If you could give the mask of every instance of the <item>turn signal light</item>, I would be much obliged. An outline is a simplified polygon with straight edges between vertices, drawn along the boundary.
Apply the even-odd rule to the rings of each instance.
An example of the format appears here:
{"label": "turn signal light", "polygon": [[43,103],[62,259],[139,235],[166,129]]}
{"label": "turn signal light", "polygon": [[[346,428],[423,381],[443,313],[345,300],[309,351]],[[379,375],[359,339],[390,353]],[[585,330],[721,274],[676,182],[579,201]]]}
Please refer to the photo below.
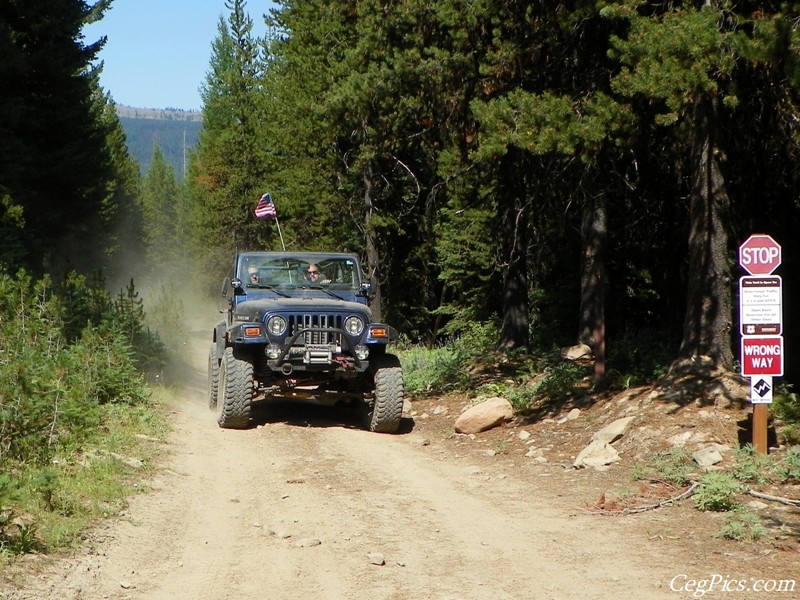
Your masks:
{"label": "turn signal light", "polygon": [[370,333],[371,337],[376,338],[388,338],[388,329],[385,327],[370,327]]}
{"label": "turn signal light", "polygon": [[247,338],[261,337],[261,327],[244,327],[244,336]]}

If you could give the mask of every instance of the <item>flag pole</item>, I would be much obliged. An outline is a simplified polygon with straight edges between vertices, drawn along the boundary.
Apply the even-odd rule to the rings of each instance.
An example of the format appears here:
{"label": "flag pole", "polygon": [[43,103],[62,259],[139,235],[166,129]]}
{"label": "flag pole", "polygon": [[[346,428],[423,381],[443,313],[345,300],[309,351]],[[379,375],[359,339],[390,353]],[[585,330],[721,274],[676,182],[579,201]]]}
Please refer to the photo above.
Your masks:
{"label": "flag pole", "polygon": [[275,220],[281,243],[283,251],[284,251],[285,253],[286,249],[279,222],[277,215],[276,214],[275,219]]}

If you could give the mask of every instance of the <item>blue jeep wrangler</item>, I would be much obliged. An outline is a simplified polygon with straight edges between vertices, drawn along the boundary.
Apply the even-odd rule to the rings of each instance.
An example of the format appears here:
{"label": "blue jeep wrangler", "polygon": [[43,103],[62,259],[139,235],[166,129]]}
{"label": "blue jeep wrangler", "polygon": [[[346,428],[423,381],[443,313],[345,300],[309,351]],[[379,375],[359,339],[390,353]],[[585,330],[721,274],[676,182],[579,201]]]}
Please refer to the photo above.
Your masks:
{"label": "blue jeep wrangler", "polygon": [[363,281],[359,258],[352,254],[297,252],[244,252],[237,255],[233,270],[222,286],[226,317],[215,326],[208,362],[209,407],[216,411],[218,424],[224,428],[246,428],[250,422],[252,405],[255,401],[274,399],[299,399],[325,404],[354,403],[361,410],[366,428],[374,432],[395,433],[400,425],[403,407],[403,373],[398,358],[386,352],[387,345],[398,337],[396,330],[386,324],[373,322],[371,311],[367,305],[370,285]]}

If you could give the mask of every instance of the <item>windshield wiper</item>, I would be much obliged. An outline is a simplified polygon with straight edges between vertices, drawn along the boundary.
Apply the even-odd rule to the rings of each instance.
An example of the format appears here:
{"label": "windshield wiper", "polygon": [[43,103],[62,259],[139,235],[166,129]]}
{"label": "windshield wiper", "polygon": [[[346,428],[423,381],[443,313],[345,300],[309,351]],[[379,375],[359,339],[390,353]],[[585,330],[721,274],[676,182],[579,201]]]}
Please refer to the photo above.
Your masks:
{"label": "windshield wiper", "polygon": [[263,289],[271,291],[283,297],[289,298],[289,296],[275,288],[274,286],[262,284],[248,284],[247,287],[250,288]]}
{"label": "windshield wiper", "polygon": [[318,291],[322,291],[332,297],[341,300],[345,300],[342,297],[321,286],[317,285],[310,286],[298,286],[302,289],[308,289]]}

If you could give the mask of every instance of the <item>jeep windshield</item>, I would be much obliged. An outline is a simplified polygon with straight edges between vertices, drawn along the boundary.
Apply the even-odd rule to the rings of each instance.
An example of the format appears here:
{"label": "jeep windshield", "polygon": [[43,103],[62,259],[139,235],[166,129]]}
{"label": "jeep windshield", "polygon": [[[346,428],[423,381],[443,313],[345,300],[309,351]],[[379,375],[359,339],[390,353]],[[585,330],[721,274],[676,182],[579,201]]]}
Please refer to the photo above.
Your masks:
{"label": "jeep windshield", "polygon": [[257,253],[241,253],[237,270],[237,275],[245,288],[284,290],[299,289],[315,289],[329,292],[359,292],[361,285],[360,267],[357,258],[351,255],[316,253]]}

